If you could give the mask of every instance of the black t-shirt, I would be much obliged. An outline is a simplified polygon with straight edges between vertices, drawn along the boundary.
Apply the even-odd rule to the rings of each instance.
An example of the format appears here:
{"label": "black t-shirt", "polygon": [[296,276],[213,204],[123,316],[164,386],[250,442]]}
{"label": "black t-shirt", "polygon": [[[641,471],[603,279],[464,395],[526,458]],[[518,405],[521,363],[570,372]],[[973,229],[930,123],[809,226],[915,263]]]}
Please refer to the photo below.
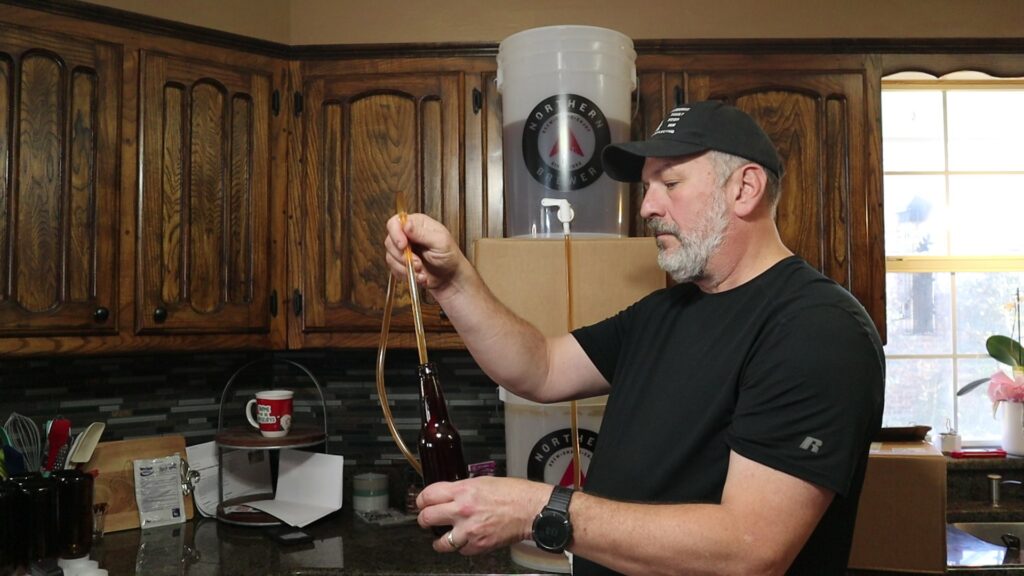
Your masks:
{"label": "black t-shirt", "polygon": [[[730,451],[835,492],[836,497],[788,573],[793,574],[843,574],[847,565],[857,505],[871,440],[880,426],[884,395],[884,355],[877,332],[864,309],[848,292],[795,256],[783,260],[749,282],[723,293],[706,294],[690,283],[655,292],[612,318],[572,332],[581,347],[612,386],[585,487],[587,493],[619,500],[672,503],[719,503],[724,485]],[[574,574],[615,574],[578,556],[574,559]]]}

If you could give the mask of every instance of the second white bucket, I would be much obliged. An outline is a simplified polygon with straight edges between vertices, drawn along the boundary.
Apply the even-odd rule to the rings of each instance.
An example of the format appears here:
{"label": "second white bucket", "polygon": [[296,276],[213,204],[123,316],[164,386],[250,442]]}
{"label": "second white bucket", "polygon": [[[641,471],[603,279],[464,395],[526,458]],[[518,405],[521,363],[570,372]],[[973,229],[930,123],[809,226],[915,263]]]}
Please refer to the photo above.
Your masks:
{"label": "second white bucket", "polygon": [[[570,429],[570,406],[568,402],[549,404],[535,403],[517,396],[499,387],[499,398],[505,406],[507,476],[525,478],[554,485],[572,486],[575,472],[572,450],[572,435]],[[603,396],[577,401],[578,424],[581,452],[581,465],[584,489],[589,465],[598,437],[607,397]],[[540,550],[529,540],[511,546],[511,557],[514,562],[531,569],[552,572],[569,573],[570,567],[566,556],[552,554]]]}
{"label": "second white bucket", "polygon": [[522,31],[504,39],[499,46],[496,86],[502,97],[506,224],[506,236],[559,237],[563,230],[553,211],[540,206],[544,197],[567,198],[576,214],[571,226],[575,235],[624,236],[628,234],[627,207],[628,185],[611,180],[604,172],[600,156],[604,146],[630,139],[631,95],[636,86],[635,52],[631,38],[613,30],[588,26],[551,26]]}

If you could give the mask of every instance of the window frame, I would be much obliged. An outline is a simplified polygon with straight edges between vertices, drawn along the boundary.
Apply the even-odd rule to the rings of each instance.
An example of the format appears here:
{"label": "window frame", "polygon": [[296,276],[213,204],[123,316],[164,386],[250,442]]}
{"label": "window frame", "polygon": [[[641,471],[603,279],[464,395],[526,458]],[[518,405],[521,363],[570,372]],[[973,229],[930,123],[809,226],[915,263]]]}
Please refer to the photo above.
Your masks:
{"label": "window frame", "polygon": [[[993,254],[956,256],[912,255],[892,255],[885,253],[885,274],[916,273],[929,273],[950,274],[950,311],[951,333],[950,352],[946,354],[926,354],[886,353],[886,359],[909,360],[950,360],[952,364],[951,394],[953,394],[952,417],[948,420],[951,426],[959,427],[960,402],[954,391],[968,383],[959,381],[959,362],[964,360],[987,359],[989,355],[982,353],[959,353],[957,343],[957,287],[956,274],[961,273],[975,273],[1024,272],[1024,256],[1017,254]],[[950,203],[950,177],[962,175],[1024,175],[1024,170],[981,171],[949,170],[948,94],[950,90],[1024,90],[1024,78],[976,78],[977,73],[962,73],[968,78],[957,78],[959,73],[940,79],[901,78],[899,73],[896,78],[882,79],[880,89],[882,93],[900,90],[930,90],[942,92],[942,106],[944,170],[901,170],[887,171],[882,164],[882,178],[905,175],[915,176],[932,175],[943,176],[946,205]],[[991,445],[993,441],[964,438],[964,445]],[[883,125],[881,133],[884,146],[885,134]],[[947,228],[947,247],[950,232]],[[890,338],[894,335],[890,329]]]}

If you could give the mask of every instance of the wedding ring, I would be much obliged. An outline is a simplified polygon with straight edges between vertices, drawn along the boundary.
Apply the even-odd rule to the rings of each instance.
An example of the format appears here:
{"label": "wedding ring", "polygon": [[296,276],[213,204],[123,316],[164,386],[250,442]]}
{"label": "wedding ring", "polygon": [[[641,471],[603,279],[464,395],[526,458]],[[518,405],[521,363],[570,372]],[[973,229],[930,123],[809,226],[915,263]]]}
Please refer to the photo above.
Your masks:
{"label": "wedding ring", "polygon": [[446,540],[449,545],[453,550],[457,550],[466,544],[464,543],[460,544],[456,544],[453,537],[453,530],[451,530],[446,533]]}

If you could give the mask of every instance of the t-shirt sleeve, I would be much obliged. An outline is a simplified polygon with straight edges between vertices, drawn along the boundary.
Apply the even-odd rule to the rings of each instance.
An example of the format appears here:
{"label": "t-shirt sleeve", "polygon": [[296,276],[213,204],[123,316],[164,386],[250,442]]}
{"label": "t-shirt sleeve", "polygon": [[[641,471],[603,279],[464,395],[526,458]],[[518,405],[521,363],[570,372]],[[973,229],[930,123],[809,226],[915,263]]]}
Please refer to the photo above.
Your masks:
{"label": "t-shirt sleeve", "polygon": [[884,392],[884,361],[869,332],[874,329],[848,311],[832,305],[804,309],[777,323],[763,334],[748,362],[741,380],[737,405],[726,437],[731,449],[747,458],[845,495],[851,484],[858,464],[880,423]]}
{"label": "t-shirt sleeve", "polygon": [[599,322],[572,331],[573,336],[607,382],[612,383],[632,309],[631,307],[613,316]]}

